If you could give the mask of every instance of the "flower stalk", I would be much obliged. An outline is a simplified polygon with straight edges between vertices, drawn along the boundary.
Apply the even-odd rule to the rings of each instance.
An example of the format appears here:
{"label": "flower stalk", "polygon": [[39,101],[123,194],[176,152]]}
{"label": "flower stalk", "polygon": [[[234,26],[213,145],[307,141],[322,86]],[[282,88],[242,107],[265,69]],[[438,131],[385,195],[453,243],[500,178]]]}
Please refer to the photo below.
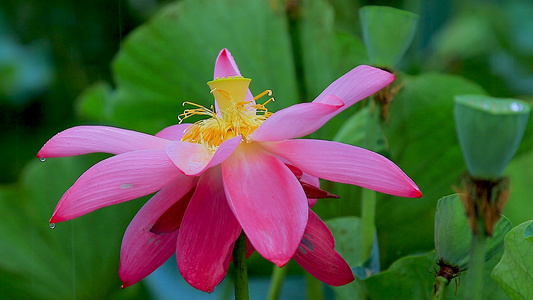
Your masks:
{"label": "flower stalk", "polygon": [[439,267],[439,272],[435,276],[435,278],[431,296],[430,299],[435,300],[444,299],[445,292],[451,280],[455,278],[461,274],[461,269],[457,266],[452,265],[443,259],[438,259],[437,263]]}
{"label": "flower stalk", "polygon": [[240,236],[237,240],[234,247],[233,254],[234,271],[235,275],[234,283],[235,287],[235,300],[248,300],[249,298],[248,279],[246,261],[246,247],[245,236],[242,232]]}
{"label": "flower stalk", "polygon": [[500,218],[503,207],[507,201],[509,196],[509,188],[508,179],[504,177],[494,180],[477,179],[468,174],[463,179],[464,194],[461,198],[467,214],[473,235],[471,242],[470,253],[467,276],[466,299],[481,299],[483,288],[483,273],[486,256],[486,248],[487,238],[492,236],[495,225]]}
{"label": "flower stalk", "polygon": [[[362,236],[363,262],[367,261],[370,257],[371,254],[375,236],[375,219],[376,199],[376,195],[375,191],[367,189],[362,189],[361,215],[362,225]],[[375,109],[369,109],[368,122],[366,129],[365,148],[372,151],[375,151],[377,147],[377,135],[379,131],[379,112]]]}
{"label": "flower stalk", "polygon": [[437,300],[444,299],[444,293],[450,281],[444,277],[442,276],[436,276],[435,279],[432,292],[430,299],[433,300]]}
{"label": "flower stalk", "polygon": [[307,286],[307,299],[310,300],[325,300],[323,285],[315,278],[309,274],[306,273],[305,275]]}
{"label": "flower stalk", "polygon": [[366,261],[370,258],[375,237],[375,219],[376,199],[376,195],[375,191],[364,189],[362,191],[362,211],[361,215],[362,223],[362,246],[364,250],[363,255],[364,261]]}
{"label": "flower stalk", "polygon": [[480,231],[474,234],[472,238],[470,250],[469,266],[467,274],[466,291],[466,299],[471,300],[478,300],[482,299],[483,291],[483,270],[484,270],[487,236],[481,225],[480,227]]}
{"label": "flower stalk", "polygon": [[285,277],[286,277],[287,269],[286,267],[282,267],[280,268],[275,265],[274,264],[271,278],[271,282],[267,298],[269,300],[275,300],[279,299],[279,298]]}

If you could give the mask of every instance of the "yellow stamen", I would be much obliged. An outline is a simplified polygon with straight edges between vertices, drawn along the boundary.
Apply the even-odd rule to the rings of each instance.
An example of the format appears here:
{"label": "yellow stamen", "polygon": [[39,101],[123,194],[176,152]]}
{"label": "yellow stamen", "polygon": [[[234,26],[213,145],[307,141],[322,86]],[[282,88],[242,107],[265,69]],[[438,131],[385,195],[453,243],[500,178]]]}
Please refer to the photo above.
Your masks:
{"label": "yellow stamen", "polygon": [[210,110],[205,107],[192,102],[185,101],[182,105],[185,106],[186,104],[198,107],[194,109],[189,109],[185,110],[182,114],[178,115],[178,119],[180,123],[185,119],[191,116],[196,115],[203,115],[212,116],[213,112],[213,108],[212,106]]}
{"label": "yellow stamen", "polygon": [[211,92],[214,96],[218,107],[218,113],[214,111],[213,106],[209,109],[200,105],[189,102],[183,103],[194,106],[197,108],[187,109],[178,117],[180,123],[185,119],[194,115],[203,115],[210,116],[210,118],[198,121],[187,128],[186,132],[181,140],[187,142],[203,144],[209,150],[216,150],[223,141],[241,135],[245,141],[250,142],[249,136],[257,129],[262,122],[268,118],[271,114],[264,105],[275,99],[271,98],[262,104],[254,104],[254,101],[268,94],[270,96],[272,92],[268,90],[256,96],[253,101],[245,101],[246,94],[251,80],[243,77],[231,77],[218,79],[208,82]]}
{"label": "yellow stamen", "polygon": [[264,91],[258,95],[253,98],[254,101],[257,100],[262,97],[266,95],[267,93],[269,97],[270,96],[272,95],[272,91],[270,90],[266,90]]}

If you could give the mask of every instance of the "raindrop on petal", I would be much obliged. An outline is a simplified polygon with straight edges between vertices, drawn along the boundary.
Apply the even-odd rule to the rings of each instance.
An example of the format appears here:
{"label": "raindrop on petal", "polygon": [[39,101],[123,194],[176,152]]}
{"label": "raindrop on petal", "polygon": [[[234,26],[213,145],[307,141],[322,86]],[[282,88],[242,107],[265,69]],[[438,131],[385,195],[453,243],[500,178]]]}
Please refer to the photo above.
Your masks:
{"label": "raindrop on petal", "polygon": [[56,224],[54,223],[49,223],[49,227],[50,229],[54,229],[56,226]]}
{"label": "raindrop on petal", "polygon": [[122,189],[128,189],[133,187],[133,185],[129,183],[123,183],[125,184],[121,184],[120,187]]}
{"label": "raindrop on petal", "polygon": [[46,160],[46,158],[39,158],[39,159],[41,162],[45,162]]}

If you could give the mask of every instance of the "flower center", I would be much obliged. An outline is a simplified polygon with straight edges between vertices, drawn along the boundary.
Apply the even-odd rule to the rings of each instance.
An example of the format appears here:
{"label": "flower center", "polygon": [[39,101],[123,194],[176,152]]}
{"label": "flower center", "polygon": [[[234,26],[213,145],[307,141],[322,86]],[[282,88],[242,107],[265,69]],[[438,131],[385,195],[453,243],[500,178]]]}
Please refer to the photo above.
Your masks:
{"label": "flower center", "polygon": [[271,91],[267,90],[253,98],[252,102],[245,99],[251,79],[237,76],[236,77],[218,78],[207,83],[211,89],[211,92],[214,96],[217,107],[216,113],[212,106],[210,109],[203,106],[189,102],[184,102],[197,108],[187,109],[179,116],[180,123],[185,119],[194,115],[205,115],[210,117],[210,118],[199,121],[189,126],[181,140],[186,142],[197,143],[204,145],[208,149],[215,151],[223,141],[241,135],[245,141],[250,142],[249,136],[258,128],[261,123],[269,117],[272,113],[268,111],[265,105],[274,99],[271,98],[262,104],[255,104],[255,100],[259,99],[267,94],[271,96]]}

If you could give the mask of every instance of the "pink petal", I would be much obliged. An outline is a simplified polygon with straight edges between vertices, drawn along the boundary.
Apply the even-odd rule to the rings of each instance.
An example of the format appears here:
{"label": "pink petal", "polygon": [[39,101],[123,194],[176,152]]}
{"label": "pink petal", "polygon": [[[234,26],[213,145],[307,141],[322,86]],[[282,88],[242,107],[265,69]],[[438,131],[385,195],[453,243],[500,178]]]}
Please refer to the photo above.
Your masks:
{"label": "pink petal", "polygon": [[[174,200],[179,199],[164,212],[160,215],[158,219],[154,222],[149,231],[156,234],[166,234],[171,233],[177,230],[180,226],[185,212],[192,197],[194,193],[195,189],[190,189],[187,193],[179,198],[175,198]],[[192,178],[196,178],[187,176],[185,177]]]}
{"label": "pink petal", "polygon": [[179,169],[187,175],[197,175],[209,168],[217,165],[221,163],[233,153],[242,140],[241,136],[237,136],[223,142],[218,148],[215,153],[205,148],[203,145],[199,144],[179,141],[170,143],[166,148],[166,152],[168,156]]}
{"label": "pink petal", "polygon": [[220,166],[206,170],[201,176],[194,194],[185,213],[178,235],[176,257],[179,270],[183,277],[191,286],[206,292],[212,292],[217,284],[223,279],[227,272],[234,243],[242,231],[239,224],[228,207],[222,184]]}
{"label": "pink petal", "polygon": [[289,164],[285,164],[287,167],[293,174],[298,180],[302,180],[301,179],[303,175],[303,172],[299,169],[294,166],[293,166]]}
{"label": "pink petal", "polygon": [[119,275],[123,283],[123,288],[133,285],[151,273],[167,260],[175,252],[178,230],[167,234],[155,234],[149,231],[160,216],[177,203],[176,200],[181,198],[190,190],[194,188],[196,181],[194,177],[180,176],[156,194],[141,208],[127,228],[122,242],[121,249]]}
{"label": "pink petal", "polygon": [[[308,174],[304,172],[300,181],[319,188],[320,186],[320,182],[319,178],[316,177]],[[317,200],[316,198],[309,198],[308,196],[308,201],[309,207],[313,207],[316,204]]]}
{"label": "pink petal", "polygon": [[248,238],[247,236],[245,242],[246,250],[246,258],[249,258],[255,251],[255,249]]}
{"label": "pink petal", "polygon": [[335,243],[332,233],[323,221],[313,212],[309,208],[309,220],[301,242],[293,258],[298,264],[313,276],[327,284],[334,286],[340,286],[348,283],[354,280],[353,274],[349,266],[346,262],[334,249]]}
{"label": "pink petal", "polygon": [[187,175],[195,174],[204,169],[209,162],[213,156],[213,153],[200,144],[178,141],[172,142],[167,146],[166,151],[167,155],[175,165],[177,167],[183,172]]}
{"label": "pink petal", "polygon": [[375,93],[391,83],[395,78],[393,74],[370,66],[362,65],[353,69],[339,78],[327,87],[313,102],[324,103],[328,103],[330,95],[334,95],[340,98],[344,102],[345,106],[344,106],[333,113],[330,117],[332,117],[337,114],[346,109],[355,103]]}
{"label": "pink petal", "polygon": [[167,127],[157,133],[155,136],[169,140],[173,141],[177,141],[181,140],[181,139],[185,133],[185,131],[191,124],[184,123],[182,124],[178,124]]}
{"label": "pink petal", "polygon": [[164,150],[139,150],[120,154],[101,161],[82,174],[74,184],[64,194],[57,205],[50,222],[53,223],[60,222],[75,218],[100,208],[137,198],[157,191],[178,177],[181,173],[165,154]]}
{"label": "pink petal", "polygon": [[298,179],[303,188],[307,198],[309,207],[312,207],[316,204],[317,198],[340,198],[336,195],[331,194],[328,192],[320,189],[320,180],[316,177],[303,172],[299,169],[289,164],[285,164],[293,173]]}
{"label": "pink petal", "polygon": [[213,80],[214,79],[226,77],[233,76],[242,76],[234,59],[228,49],[225,48],[220,51],[215,63],[214,74]]}
{"label": "pink petal", "polygon": [[249,137],[255,141],[278,141],[305,136],[315,131],[324,125],[335,114],[337,110],[341,109],[344,105],[342,100],[335,96],[330,96],[327,98],[328,104],[324,103],[314,102],[297,104],[276,112],[261,124]]}
{"label": "pink petal", "polygon": [[106,126],[79,126],[67,129],[57,134],[48,141],[45,144],[37,154],[37,158],[45,158],[71,156],[97,152],[103,152],[115,154],[138,150],[153,149],[163,149],[169,142],[168,140],[139,132]]}
{"label": "pink petal", "polygon": [[339,198],[339,196],[330,193],[321,189],[320,188],[320,184],[319,179],[313,176],[304,173],[299,169],[289,164],[285,164],[289,169],[295,176],[299,181],[303,189],[308,201],[309,207],[313,207],[316,203],[317,198]]}
{"label": "pink petal", "polygon": [[316,177],[302,172],[303,173],[301,178],[300,181],[303,182],[307,183],[316,187],[320,187],[320,182],[319,178]]}
{"label": "pink petal", "polygon": [[290,140],[281,142],[261,143],[263,147],[269,151],[286,159],[292,164],[304,172],[317,177],[332,181],[356,185],[384,193],[405,197],[422,197],[421,193],[416,185],[401,169],[388,159],[374,152],[361,148],[336,142],[300,139],[301,140]]}
{"label": "pink petal", "polygon": [[[313,199],[315,199],[315,203],[317,198],[339,198],[339,196],[330,193],[326,191],[307,183],[301,182],[302,188],[303,188],[305,193],[308,200]],[[309,201],[309,205],[311,208],[314,204],[313,201]]]}
{"label": "pink petal", "polygon": [[255,143],[243,144],[221,165],[226,195],[230,206],[253,246],[262,256],[281,267],[288,262],[294,253],[300,241],[307,222],[307,199],[299,182],[291,171],[281,161],[265,152]]}

